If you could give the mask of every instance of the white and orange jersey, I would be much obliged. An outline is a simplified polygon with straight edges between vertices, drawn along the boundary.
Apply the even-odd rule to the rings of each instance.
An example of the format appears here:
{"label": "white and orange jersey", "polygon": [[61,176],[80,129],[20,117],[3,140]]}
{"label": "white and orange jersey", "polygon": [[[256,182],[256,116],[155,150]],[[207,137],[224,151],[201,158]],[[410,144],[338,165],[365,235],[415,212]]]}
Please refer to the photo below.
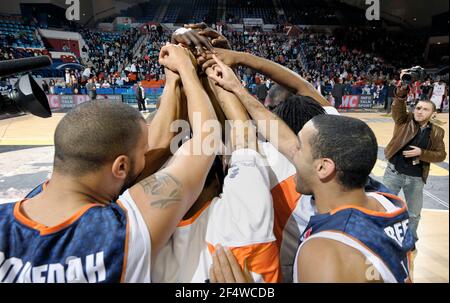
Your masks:
{"label": "white and orange jersey", "polygon": [[280,268],[278,251],[273,230],[274,211],[270,191],[270,181],[268,169],[263,163],[263,157],[255,151],[246,149],[236,151],[232,154],[230,167],[224,182],[222,194],[206,204],[190,219],[180,222],[175,232],[157,256],[152,268],[152,282],[194,282],[201,283],[209,280],[209,270],[212,263],[212,255],[215,245],[220,244],[230,249],[242,267],[246,265],[256,282],[280,282]]}
{"label": "white and orange jersey", "polygon": [[[259,146],[260,152],[263,156],[269,169],[270,184],[270,188],[274,206],[274,233],[279,251],[283,282],[292,282],[292,269],[299,244],[299,240],[309,221],[310,217],[317,213],[311,196],[299,194],[296,190],[296,185],[295,178],[296,170],[293,164],[270,143],[266,142],[259,142]],[[340,114],[333,106],[323,107],[327,114],[336,115]]]}
{"label": "white and orange jersey", "polygon": [[293,164],[270,143],[266,142],[259,142],[259,148],[261,153],[265,158],[269,170],[270,182],[270,189],[273,201],[274,211],[274,233],[279,251],[281,269],[283,282],[292,282],[292,269],[299,244],[300,237],[309,222],[309,218],[315,214],[315,208],[311,200],[311,196],[302,195],[296,191],[296,185],[295,178],[296,170]]}

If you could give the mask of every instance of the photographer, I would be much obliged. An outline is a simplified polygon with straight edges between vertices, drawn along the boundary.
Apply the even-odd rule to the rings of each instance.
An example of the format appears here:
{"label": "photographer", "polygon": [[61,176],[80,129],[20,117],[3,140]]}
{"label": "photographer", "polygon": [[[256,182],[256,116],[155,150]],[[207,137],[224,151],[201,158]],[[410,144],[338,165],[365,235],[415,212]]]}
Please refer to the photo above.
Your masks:
{"label": "photographer", "polygon": [[410,215],[409,226],[417,243],[418,238],[417,232],[423,201],[423,189],[428,177],[431,163],[443,161],[446,157],[444,142],[444,130],[440,127],[430,122],[436,115],[436,107],[433,102],[426,100],[419,101],[411,114],[406,112],[406,100],[409,90],[404,75],[409,76],[403,71],[401,77],[403,86],[397,87],[392,107],[392,115],[395,125],[393,136],[385,151],[385,157],[389,162],[385,172],[383,183],[397,195],[401,189],[403,189],[408,207],[409,217]]}

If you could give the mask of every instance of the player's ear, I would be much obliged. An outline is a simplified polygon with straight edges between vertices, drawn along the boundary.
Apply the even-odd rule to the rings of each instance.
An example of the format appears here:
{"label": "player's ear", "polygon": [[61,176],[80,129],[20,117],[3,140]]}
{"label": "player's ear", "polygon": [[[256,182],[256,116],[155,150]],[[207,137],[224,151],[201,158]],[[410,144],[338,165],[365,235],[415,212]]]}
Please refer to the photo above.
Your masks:
{"label": "player's ear", "polygon": [[130,160],[127,156],[123,155],[119,155],[114,161],[111,168],[113,176],[120,179],[126,179],[127,176],[130,168]]}
{"label": "player's ear", "polygon": [[336,168],[334,161],[328,158],[323,158],[318,160],[316,167],[317,174],[320,180],[323,181],[329,180],[335,174]]}

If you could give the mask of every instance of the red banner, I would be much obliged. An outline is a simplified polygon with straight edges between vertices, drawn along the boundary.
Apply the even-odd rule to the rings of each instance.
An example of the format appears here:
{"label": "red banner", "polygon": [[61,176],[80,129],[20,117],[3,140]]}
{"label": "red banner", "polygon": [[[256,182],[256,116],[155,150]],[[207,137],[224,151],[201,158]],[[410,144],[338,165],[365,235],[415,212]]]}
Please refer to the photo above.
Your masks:
{"label": "red banner", "polygon": [[340,107],[339,108],[347,109],[350,108],[358,108],[359,106],[359,100],[360,96],[358,95],[344,95],[342,98],[342,102]]}

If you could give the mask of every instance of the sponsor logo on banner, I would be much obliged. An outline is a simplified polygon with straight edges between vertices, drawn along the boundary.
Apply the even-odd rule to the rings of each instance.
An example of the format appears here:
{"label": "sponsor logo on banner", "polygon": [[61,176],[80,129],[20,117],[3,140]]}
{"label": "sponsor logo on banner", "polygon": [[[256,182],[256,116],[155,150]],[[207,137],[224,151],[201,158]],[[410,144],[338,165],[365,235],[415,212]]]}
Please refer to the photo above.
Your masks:
{"label": "sponsor logo on banner", "polygon": [[61,107],[59,95],[47,95],[48,102],[51,109],[61,109]]}
{"label": "sponsor logo on banner", "polygon": [[359,95],[344,95],[342,98],[342,103],[340,107],[338,108],[358,108],[359,106]]}
{"label": "sponsor logo on banner", "polygon": [[[48,102],[51,109],[56,110],[68,110],[73,108],[80,104],[91,100],[88,95],[47,95]],[[122,95],[97,95],[97,99],[107,99],[113,101],[118,101],[122,102]]]}
{"label": "sponsor logo on banner", "polygon": [[373,96],[371,95],[361,95],[359,99],[359,108],[372,108],[373,102]]}
{"label": "sponsor logo on banner", "polygon": [[244,25],[251,26],[256,26],[261,25],[261,27],[264,23],[262,18],[243,18],[243,21]]}

